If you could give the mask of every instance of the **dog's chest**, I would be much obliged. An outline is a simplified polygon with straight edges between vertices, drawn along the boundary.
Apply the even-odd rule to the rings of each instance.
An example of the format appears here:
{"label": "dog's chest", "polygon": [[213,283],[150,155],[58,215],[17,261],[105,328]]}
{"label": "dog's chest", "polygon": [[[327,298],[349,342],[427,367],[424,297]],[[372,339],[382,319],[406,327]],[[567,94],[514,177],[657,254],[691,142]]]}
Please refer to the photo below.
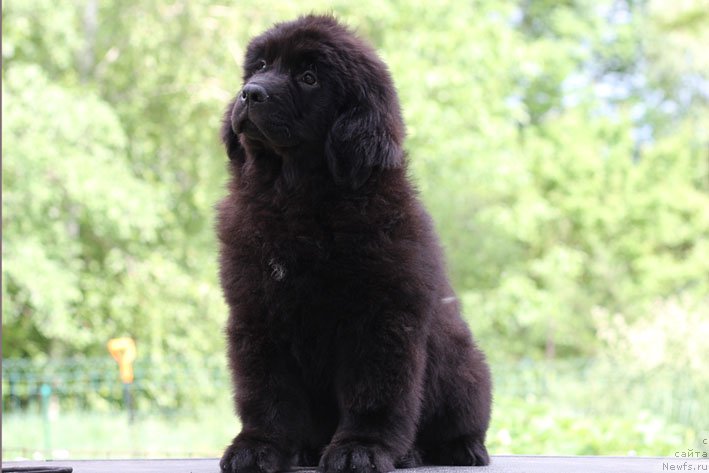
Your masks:
{"label": "dog's chest", "polygon": [[361,226],[343,225],[340,221],[348,219],[338,213],[308,209],[294,213],[272,207],[267,209],[252,206],[242,222],[241,229],[251,229],[240,233],[241,241],[240,261],[234,261],[236,265],[247,266],[254,277],[242,280],[252,293],[260,294],[274,323],[281,321],[287,329],[288,321],[298,314],[305,314],[312,319],[335,317],[349,305],[342,301],[352,296],[352,292],[368,274],[368,262],[372,259],[367,249],[376,246],[374,232],[362,231]]}
{"label": "dog's chest", "polygon": [[337,351],[335,343],[339,318],[336,302],[338,298],[330,284],[328,275],[332,270],[331,247],[325,239],[300,235],[291,239],[276,241],[264,244],[261,268],[264,293],[273,335],[281,339],[302,370],[303,380],[307,386],[317,390],[326,388],[330,380],[331,364]]}
{"label": "dog's chest", "polygon": [[288,216],[280,215],[273,215],[261,222],[256,231],[248,237],[250,241],[244,254],[247,261],[242,262],[258,272],[260,278],[246,282],[252,285],[254,290],[262,293],[272,316],[281,319],[294,311],[311,305],[315,299],[326,297],[321,292],[323,278],[332,262],[331,239],[326,228],[309,215]]}
{"label": "dog's chest", "polygon": [[328,263],[330,256],[330,246],[321,235],[284,235],[264,237],[258,246],[258,259],[263,283],[274,291],[284,291],[294,285],[314,284],[320,276],[324,266]]}

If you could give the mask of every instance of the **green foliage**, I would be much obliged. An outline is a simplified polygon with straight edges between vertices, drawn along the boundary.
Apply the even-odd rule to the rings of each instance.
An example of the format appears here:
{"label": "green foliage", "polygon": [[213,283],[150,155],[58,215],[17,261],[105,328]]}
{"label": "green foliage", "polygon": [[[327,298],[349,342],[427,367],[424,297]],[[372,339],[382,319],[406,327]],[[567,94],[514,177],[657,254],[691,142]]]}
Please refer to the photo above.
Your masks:
{"label": "green foliage", "polygon": [[[207,115],[201,102],[188,100],[189,90],[179,88],[194,77],[168,83],[164,80],[174,65],[167,63],[162,71],[155,70],[154,80],[140,81],[126,72],[142,73],[134,61],[149,56],[143,52],[155,39],[154,32],[139,30],[142,35],[124,55],[99,50],[105,39],[129,37],[123,30],[111,28],[79,41],[62,40],[69,35],[60,32],[48,39],[43,33],[46,22],[61,17],[72,31],[81,24],[79,4],[65,3],[58,7],[41,2],[29,9],[28,2],[6,7],[3,18],[7,40],[3,45],[3,114],[8,125],[3,129],[3,260],[3,314],[5,355],[45,357],[48,353],[103,353],[108,338],[127,334],[136,337],[143,355],[161,356],[166,353],[213,353],[222,347],[220,332],[223,309],[215,279],[216,270],[210,211],[218,192],[206,196],[208,182],[218,191],[224,166],[218,159],[216,131],[220,113],[214,113],[209,127],[184,126]],[[158,91],[156,84],[180,90],[175,96]],[[79,72],[79,58],[92,65],[91,71]],[[182,56],[180,45],[165,49]],[[204,179],[205,184],[196,189],[196,181]],[[51,59],[46,59],[36,51],[45,51]],[[102,17],[113,13],[101,10]],[[122,2],[113,8],[129,6]],[[54,15],[44,16],[48,8]],[[178,30],[171,35],[183,37]],[[117,59],[126,57],[127,65]]]}
{"label": "green foliage", "polygon": [[[163,368],[177,355],[198,360],[223,353],[222,327],[226,312],[217,283],[216,248],[213,232],[214,205],[224,193],[227,172],[217,130],[225,104],[240,86],[239,68],[248,39],[277,21],[312,11],[331,11],[371,40],[391,69],[404,109],[411,174],[436,222],[465,315],[490,357],[497,359],[597,356],[632,365],[652,348],[627,335],[634,332],[657,341],[666,321],[704,327],[709,291],[709,119],[706,1],[672,2],[665,0],[490,0],[429,2],[317,0],[306,5],[270,0],[232,2],[140,0],[3,1],[2,87],[3,117],[3,356],[43,360],[61,355],[104,355],[107,339],[128,334],[137,340],[139,356]],[[666,339],[659,366],[680,369],[706,359],[705,351],[681,352],[679,346],[706,347],[704,328]],[[623,452],[628,444],[608,449],[591,443],[568,446],[568,452]],[[632,426],[628,419],[599,419],[600,432]],[[566,428],[550,432],[548,445],[557,445]],[[577,422],[562,412],[549,414],[560,424]],[[573,435],[594,437],[594,432],[580,431]],[[678,303],[687,317],[676,318]]]}
{"label": "green foliage", "polygon": [[605,455],[671,456],[682,445],[694,445],[695,438],[691,431],[678,424],[669,424],[651,412],[643,412],[639,415],[616,414],[610,415],[593,415],[577,412],[543,400],[511,398],[505,397],[496,401],[496,411],[512,414],[500,417],[489,433],[489,449],[499,454]]}

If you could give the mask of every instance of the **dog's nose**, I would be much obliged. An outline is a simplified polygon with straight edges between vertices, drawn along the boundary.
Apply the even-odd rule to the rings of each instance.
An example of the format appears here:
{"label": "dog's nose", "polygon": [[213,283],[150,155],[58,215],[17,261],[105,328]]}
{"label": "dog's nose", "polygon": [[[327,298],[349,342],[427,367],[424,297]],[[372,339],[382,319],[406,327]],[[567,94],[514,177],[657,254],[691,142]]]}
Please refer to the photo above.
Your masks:
{"label": "dog's nose", "polygon": [[257,84],[246,84],[242,90],[241,95],[241,100],[245,102],[256,103],[261,102],[265,102],[269,97],[267,93],[265,88]]}

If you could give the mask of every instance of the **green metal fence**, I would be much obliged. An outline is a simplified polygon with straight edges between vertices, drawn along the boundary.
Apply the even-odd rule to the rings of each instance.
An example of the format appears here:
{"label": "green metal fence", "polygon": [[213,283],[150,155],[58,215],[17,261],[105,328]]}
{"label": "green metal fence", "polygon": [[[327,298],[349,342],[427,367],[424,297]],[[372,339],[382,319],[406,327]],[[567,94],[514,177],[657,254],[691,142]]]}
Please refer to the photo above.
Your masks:
{"label": "green metal fence", "polygon": [[524,398],[544,399],[563,405],[573,405],[575,410],[593,414],[610,414],[632,410],[653,412],[667,421],[691,427],[698,431],[709,430],[709,410],[705,406],[709,405],[709,372],[679,371],[667,367],[644,371],[606,361],[586,359],[536,362],[524,361],[514,364],[493,366],[493,376],[496,394]]}
{"label": "green metal fence", "polygon": [[[589,411],[611,412],[619,406],[636,405],[661,413],[663,417],[685,425],[703,422],[709,427],[709,410],[702,407],[709,404],[709,373],[675,372],[665,368],[644,372],[593,360],[564,361],[521,362],[493,365],[496,394],[522,397],[529,396],[576,403]],[[125,398],[116,363],[109,357],[96,358],[52,360],[41,363],[27,360],[5,359],[2,365],[2,406],[5,413],[32,410],[39,413],[49,396],[58,401],[63,409],[93,410],[106,411],[124,408]],[[228,371],[222,358],[190,359],[171,358],[158,360],[144,359],[135,362],[135,381],[130,387],[136,410],[168,413],[191,408],[211,402],[220,394],[230,390]]]}
{"label": "green metal fence", "polygon": [[[142,445],[115,446],[114,454],[147,455],[218,455],[220,443],[235,432],[231,415],[229,374],[223,358],[196,359],[141,359],[136,362],[134,383],[126,387],[120,381],[117,364],[109,357],[104,358],[52,360],[41,363],[25,360],[2,360],[2,406],[4,415],[26,423],[38,434],[24,442],[4,442],[3,451],[14,456],[35,448],[48,452],[65,438],[57,438],[57,429],[75,416],[71,429],[76,432],[90,430],[85,423],[91,422],[102,427],[120,417],[125,422],[115,425],[121,428],[135,418],[142,420],[159,417],[167,426],[186,415],[196,417],[193,434],[199,436],[216,429],[225,429],[206,449],[174,452],[141,449]],[[528,401],[528,405],[542,403],[563,409],[570,409],[587,417],[602,416],[634,417],[635,413],[649,412],[666,422],[685,427],[697,433],[709,433],[709,377],[706,372],[678,372],[669,368],[645,372],[596,360],[572,360],[492,364],[495,398]],[[60,411],[64,423],[50,423],[51,410]],[[87,452],[90,456],[109,457],[110,451],[99,454]],[[126,436],[134,435],[141,429],[132,429]],[[73,445],[73,454],[80,447]],[[119,448],[131,448],[129,453]],[[188,439],[183,445],[192,445]]]}
{"label": "green metal fence", "polygon": [[[48,398],[56,399],[63,409],[90,410],[106,411],[125,408],[125,388],[119,377],[117,363],[110,357],[50,360],[43,362],[20,359],[4,359],[2,365],[2,406],[4,412],[40,411]],[[134,368],[135,378],[129,388],[136,410],[170,412],[210,402],[220,392],[229,388],[228,373],[223,360],[216,358],[193,360],[173,359],[143,359],[136,361]]]}

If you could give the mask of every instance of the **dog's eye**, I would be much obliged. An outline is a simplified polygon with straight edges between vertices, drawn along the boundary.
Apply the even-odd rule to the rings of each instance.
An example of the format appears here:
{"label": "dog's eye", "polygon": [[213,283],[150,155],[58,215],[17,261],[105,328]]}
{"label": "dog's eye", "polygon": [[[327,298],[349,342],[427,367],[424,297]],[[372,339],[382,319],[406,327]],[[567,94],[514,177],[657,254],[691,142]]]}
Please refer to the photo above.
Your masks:
{"label": "dog's eye", "polygon": [[256,66],[256,70],[259,71],[264,70],[267,66],[267,64],[265,60],[261,59],[262,60],[257,61]]}
{"label": "dog's eye", "polygon": [[312,71],[307,71],[301,75],[301,81],[308,85],[314,85],[317,81],[317,79],[315,75]]}

